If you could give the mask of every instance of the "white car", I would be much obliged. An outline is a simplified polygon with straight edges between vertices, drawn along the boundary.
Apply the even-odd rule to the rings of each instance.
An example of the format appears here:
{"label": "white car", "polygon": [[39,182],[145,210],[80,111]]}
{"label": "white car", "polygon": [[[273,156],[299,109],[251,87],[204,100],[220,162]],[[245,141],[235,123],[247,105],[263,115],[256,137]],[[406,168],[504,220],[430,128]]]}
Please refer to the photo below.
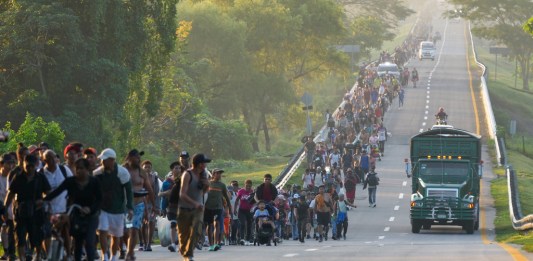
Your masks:
{"label": "white car", "polygon": [[378,65],[377,69],[377,73],[379,77],[380,77],[387,74],[394,76],[397,79],[401,78],[400,77],[400,72],[398,66],[395,64],[390,62],[386,62]]}
{"label": "white car", "polygon": [[434,43],[430,41],[422,41],[420,44],[418,56],[419,60],[425,59],[429,59],[434,60],[435,58],[436,49]]}

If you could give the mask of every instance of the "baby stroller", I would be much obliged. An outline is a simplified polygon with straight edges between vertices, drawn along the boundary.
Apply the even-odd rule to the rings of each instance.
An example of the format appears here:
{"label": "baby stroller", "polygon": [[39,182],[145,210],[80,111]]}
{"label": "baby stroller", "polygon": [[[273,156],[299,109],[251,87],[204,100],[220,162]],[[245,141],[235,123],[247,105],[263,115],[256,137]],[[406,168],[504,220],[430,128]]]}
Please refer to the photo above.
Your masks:
{"label": "baby stroller", "polygon": [[[276,208],[269,204],[266,204],[266,209],[269,214],[267,215],[261,215],[257,217],[254,217],[254,225],[255,229],[254,238],[254,246],[266,245],[270,246],[272,241],[276,247],[277,243],[275,239],[275,226],[272,224],[275,219],[276,213]],[[254,211],[255,213],[255,208]]]}

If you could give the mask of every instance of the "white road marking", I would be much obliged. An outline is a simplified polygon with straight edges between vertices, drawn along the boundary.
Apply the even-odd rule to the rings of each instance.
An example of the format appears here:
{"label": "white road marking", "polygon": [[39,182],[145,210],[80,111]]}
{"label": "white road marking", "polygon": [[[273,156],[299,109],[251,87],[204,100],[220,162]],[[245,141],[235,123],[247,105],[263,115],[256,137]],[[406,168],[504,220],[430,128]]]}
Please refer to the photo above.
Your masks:
{"label": "white road marking", "polygon": [[426,103],[429,103],[429,100],[426,100]]}
{"label": "white road marking", "polygon": [[305,251],[310,252],[319,250],[317,249],[306,249]]}
{"label": "white road marking", "polygon": [[384,236],[380,236],[378,237],[380,241],[381,240],[382,240],[386,237]]}
{"label": "white road marking", "polygon": [[385,227],[384,232],[386,232],[390,231],[390,227]]}
{"label": "white road marking", "polygon": [[395,212],[396,211],[399,210],[400,206],[398,205],[394,207]]}
{"label": "white road marking", "polygon": [[406,186],[407,185],[407,181],[403,181],[402,186]]}
{"label": "white road marking", "polygon": [[429,91],[430,87],[429,84],[427,88]]}
{"label": "white road marking", "polygon": [[427,99],[430,99],[430,97],[431,96],[427,95]]}
{"label": "white road marking", "polygon": [[428,89],[427,94],[430,94],[430,91]]}
{"label": "white road marking", "polygon": [[426,105],[426,109],[430,108],[428,107],[430,106]]}
{"label": "white road marking", "polygon": [[390,217],[389,220],[391,222],[393,222],[395,219],[395,217]]}
{"label": "white road marking", "polygon": [[287,254],[282,257],[294,257],[300,254],[294,253],[289,253],[291,254]]}
{"label": "white road marking", "polygon": [[424,131],[425,130],[421,129],[419,131],[420,133]]}
{"label": "white road marking", "polygon": [[424,120],[427,120],[429,118],[426,116],[424,116]]}
{"label": "white road marking", "polygon": [[404,197],[404,193],[400,193],[399,195],[399,199],[403,199]]}
{"label": "white road marking", "polygon": [[423,122],[422,125],[425,126],[426,124],[426,122]]}

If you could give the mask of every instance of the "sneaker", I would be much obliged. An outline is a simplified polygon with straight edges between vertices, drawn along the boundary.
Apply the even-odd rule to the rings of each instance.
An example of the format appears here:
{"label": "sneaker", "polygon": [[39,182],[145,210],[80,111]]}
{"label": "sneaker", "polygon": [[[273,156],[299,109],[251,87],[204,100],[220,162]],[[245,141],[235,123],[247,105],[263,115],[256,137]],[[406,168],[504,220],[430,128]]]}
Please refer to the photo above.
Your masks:
{"label": "sneaker", "polygon": [[343,235],[343,239],[346,240],[346,235]]}
{"label": "sneaker", "polygon": [[319,242],[323,242],[323,240],[322,235],[321,237],[320,235]]}
{"label": "sneaker", "polygon": [[239,242],[240,245],[245,245],[245,240],[241,239]]}
{"label": "sneaker", "polygon": [[209,247],[208,251],[217,251],[215,249],[215,245],[213,245]]}
{"label": "sneaker", "polygon": [[143,250],[146,251],[151,252],[152,250],[151,246],[145,246],[147,247]]}
{"label": "sneaker", "polygon": [[124,250],[120,250],[119,260],[120,259],[125,259],[126,251]]}
{"label": "sneaker", "polygon": [[377,207],[376,206],[376,204],[373,204],[373,208]]}
{"label": "sneaker", "polygon": [[306,239],[310,239],[312,237],[309,235],[307,235]]}
{"label": "sneaker", "polygon": [[201,250],[202,250],[203,246],[204,245],[200,242],[199,241],[196,245],[196,249]]}
{"label": "sneaker", "polygon": [[216,251],[221,250],[221,246],[219,244],[215,244],[214,247],[214,251]]}
{"label": "sneaker", "polygon": [[9,255],[5,254],[1,256],[0,259],[1,260],[7,260],[8,258],[8,256]]}
{"label": "sneaker", "polygon": [[172,252],[176,252],[176,247],[173,245],[169,245],[168,248],[169,251]]}

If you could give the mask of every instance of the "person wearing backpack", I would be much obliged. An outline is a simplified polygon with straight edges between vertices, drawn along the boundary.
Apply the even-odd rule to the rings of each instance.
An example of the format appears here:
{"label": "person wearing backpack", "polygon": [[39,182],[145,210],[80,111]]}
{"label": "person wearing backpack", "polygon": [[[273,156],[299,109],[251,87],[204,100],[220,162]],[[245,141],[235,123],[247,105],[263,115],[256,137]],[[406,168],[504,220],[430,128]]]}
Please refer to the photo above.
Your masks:
{"label": "person wearing backpack", "polygon": [[377,187],[379,184],[379,180],[380,180],[376,172],[375,171],[375,167],[372,167],[370,171],[367,175],[365,179],[363,190],[367,188],[368,186],[369,202],[369,207],[371,207],[375,208],[376,206],[376,195]]}
{"label": "person wearing backpack", "polygon": [[[70,168],[56,163],[56,153],[49,149],[43,153],[45,166],[39,170],[47,180],[52,190],[57,189],[68,177],[72,177],[73,175]],[[47,212],[48,215],[62,214],[67,212],[67,191],[63,191],[61,194],[50,201],[50,208]],[[52,236],[52,225],[49,219],[45,218],[43,227],[44,235],[44,240],[46,248],[46,252],[49,253]],[[61,232],[64,242],[63,241],[64,246],[67,251],[67,255],[70,259],[72,253],[70,250],[70,233],[68,226],[64,226]]]}

